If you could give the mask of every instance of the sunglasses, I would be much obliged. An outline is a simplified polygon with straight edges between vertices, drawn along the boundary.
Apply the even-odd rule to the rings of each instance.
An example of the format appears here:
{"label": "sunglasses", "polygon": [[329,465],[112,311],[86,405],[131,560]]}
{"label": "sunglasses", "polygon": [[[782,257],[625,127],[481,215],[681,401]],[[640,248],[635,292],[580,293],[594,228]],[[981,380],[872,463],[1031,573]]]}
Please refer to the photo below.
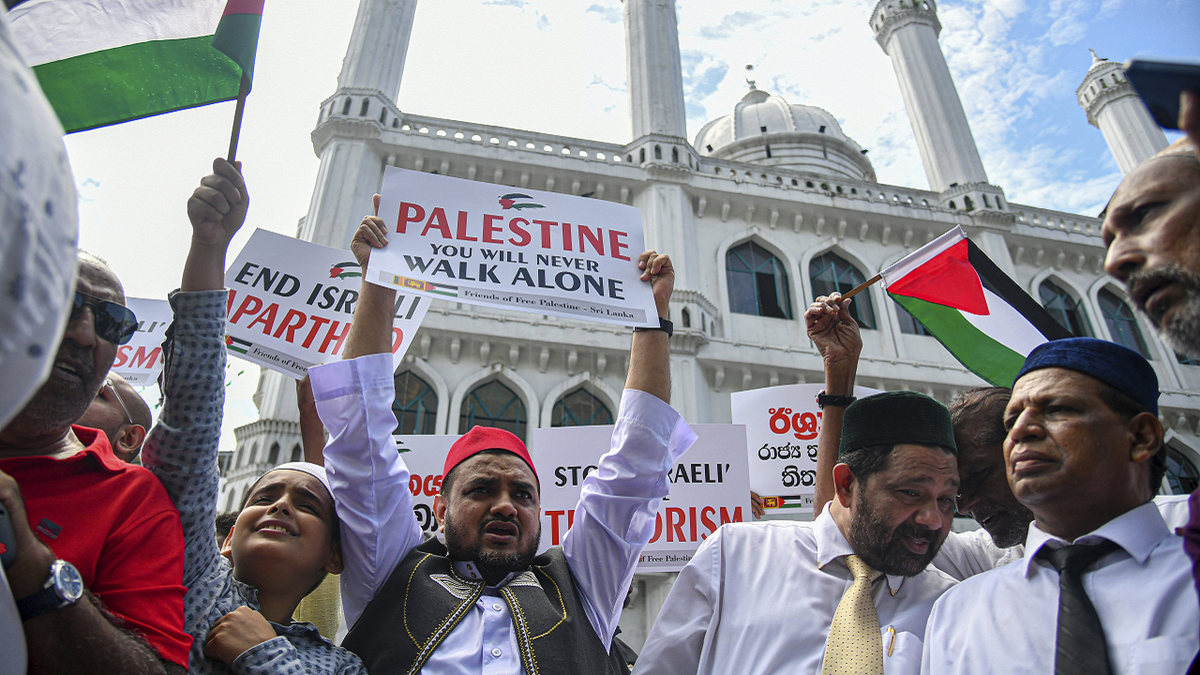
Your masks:
{"label": "sunglasses", "polygon": [[102,339],[110,343],[118,345],[128,343],[137,329],[137,320],[135,314],[125,306],[115,303],[97,299],[77,291],[74,298],[70,317],[73,321],[85,307],[91,307],[94,317],[95,333]]}

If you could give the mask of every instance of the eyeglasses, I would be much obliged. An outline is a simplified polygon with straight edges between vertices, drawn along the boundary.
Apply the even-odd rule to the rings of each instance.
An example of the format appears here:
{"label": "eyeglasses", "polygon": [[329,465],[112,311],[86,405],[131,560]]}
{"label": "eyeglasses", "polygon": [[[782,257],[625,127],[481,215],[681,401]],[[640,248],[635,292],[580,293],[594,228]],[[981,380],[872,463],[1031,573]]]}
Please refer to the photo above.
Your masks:
{"label": "eyeglasses", "polygon": [[111,380],[106,380],[104,386],[110,389],[124,413],[129,424],[133,425],[137,424],[133,420],[119,393],[115,387]]}
{"label": "eyeglasses", "polygon": [[102,339],[113,344],[127,344],[137,330],[137,320],[135,314],[128,308],[116,303],[97,299],[77,291],[74,298],[70,319],[74,320],[85,307],[90,307],[93,311],[96,334]]}

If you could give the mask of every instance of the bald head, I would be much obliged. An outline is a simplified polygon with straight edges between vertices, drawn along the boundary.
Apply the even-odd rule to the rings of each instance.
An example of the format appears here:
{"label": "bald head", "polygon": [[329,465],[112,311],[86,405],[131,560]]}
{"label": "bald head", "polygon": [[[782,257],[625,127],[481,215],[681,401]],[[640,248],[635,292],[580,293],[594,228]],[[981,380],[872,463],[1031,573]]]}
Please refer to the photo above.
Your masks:
{"label": "bald head", "polygon": [[100,389],[84,414],[75,424],[81,426],[98,429],[107,437],[116,456],[126,462],[133,462],[140,452],[140,448],[153,421],[150,409],[145,401],[124,378],[110,371],[104,385]]}

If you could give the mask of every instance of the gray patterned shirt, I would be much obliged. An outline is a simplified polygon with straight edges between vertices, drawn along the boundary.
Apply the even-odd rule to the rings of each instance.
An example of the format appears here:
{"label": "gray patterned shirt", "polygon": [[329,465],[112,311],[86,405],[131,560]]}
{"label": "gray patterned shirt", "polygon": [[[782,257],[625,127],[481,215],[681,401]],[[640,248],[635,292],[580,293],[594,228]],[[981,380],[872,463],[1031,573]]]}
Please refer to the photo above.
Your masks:
{"label": "gray patterned shirt", "polygon": [[229,669],[223,662],[205,658],[203,650],[209,630],[223,616],[243,605],[259,611],[256,589],[234,579],[229,561],[221,556],[215,541],[215,519],[218,485],[217,457],[224,400],[226,290],[185,293],[177,291],[168,296],[176,317],[164,343],[165,366],[162,375],[163,406],[158,422],[143,445],[144,464],[160,479],[180,513],[185,541],[184,584],[188,589],[185,599],[185,630],[193,637],[189,673],[236,673],[240,675],[279,675],[332,673],[355,675],[366,673],[359,657],[323,638],[312,623],[274,624],[278,636],[243,652]]}

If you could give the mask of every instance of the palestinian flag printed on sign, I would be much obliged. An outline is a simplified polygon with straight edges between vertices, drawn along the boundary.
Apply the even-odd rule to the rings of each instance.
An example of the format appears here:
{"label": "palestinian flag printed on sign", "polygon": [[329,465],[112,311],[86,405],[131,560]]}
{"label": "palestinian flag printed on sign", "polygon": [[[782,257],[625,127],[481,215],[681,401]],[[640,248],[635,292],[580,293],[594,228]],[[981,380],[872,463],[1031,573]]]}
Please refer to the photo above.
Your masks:
{"label": "palestinian flag printed on sign", "polygon": [[903,307],[949,350],[965,367],[993,385],[1010,387],[1030,351],[1046,341],[1072,336],[968,239],[960,227],[956,227],[881,272],[889,296]]}
{"label": "palestinian flag printed on sign", "polygon": [[18,48],[36,74],[65,131],[70,133],[237,98],[243,71],[251,79],[264,0],[24,0],[9,10],[9,19]]}

